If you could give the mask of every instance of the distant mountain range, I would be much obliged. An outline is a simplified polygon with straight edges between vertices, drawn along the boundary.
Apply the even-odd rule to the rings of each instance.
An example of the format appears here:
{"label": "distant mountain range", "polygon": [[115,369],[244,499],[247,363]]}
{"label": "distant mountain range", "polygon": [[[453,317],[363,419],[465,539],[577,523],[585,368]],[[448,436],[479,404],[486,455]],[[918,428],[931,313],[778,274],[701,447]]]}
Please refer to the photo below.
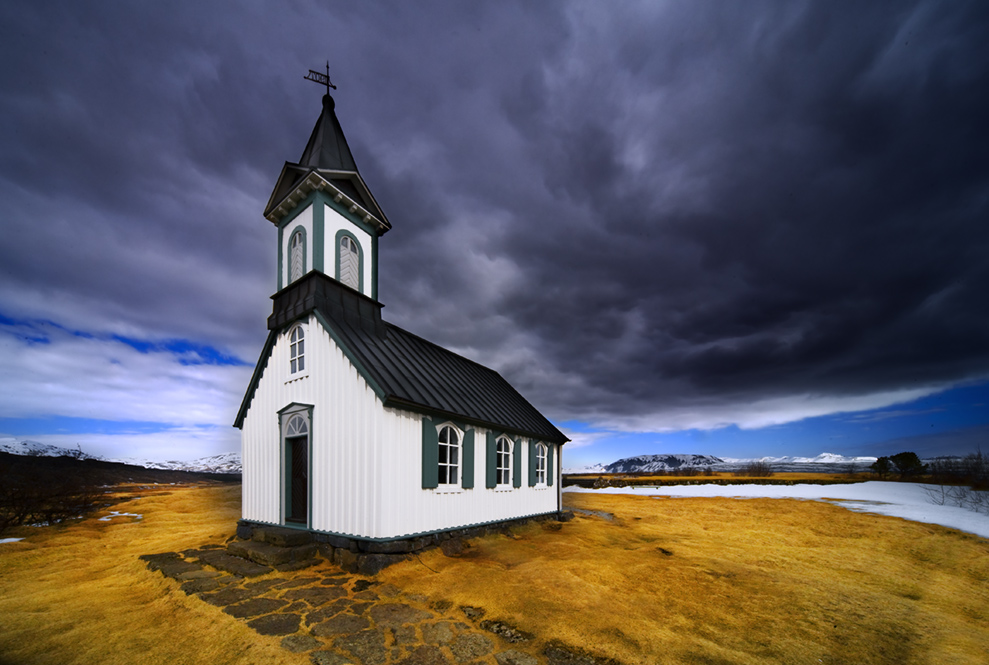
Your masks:
{"label": "distant mountain range", "polygon": [[677,470],[683,467],[708,466],[723,463],[722,459],[712,456],[692,454],[667,454],[665,455],[645,455],[621,459],[606,466],[605,470],[609,473],[632,473]]}
{"label": "distant mountain range", "polygon": [[731,471],[753,461],[768,462],[778,471],[835,472],[835,465],[866,467],[876,461],[876,457],[861,456],[851,457],[826,452],[813,457],[796,457],[792,456],[752,458],[720,458],[708,455],[684,454],[643,455],[621,459],[609,464],[597,464],[581,467],[566,468],[563,472],[569,474],[620,473],[638,473],[664,471],[672,471],[686,467],[708,467],[715,471]]}
{"label": "distant mountain range", "polygon": [[90,455],[78,450],[68,449],[29,440],[19,441],[5,439],[0,441],[0,452],[18,455],[44,457],[73,457],[79,459],[88,459],[132,465],[150,469],[183,471],[205,473],[240,474],[242,469],[240,453],[225,453],[189,461],[154,461],[132,458],[123,458],[111,459]]}

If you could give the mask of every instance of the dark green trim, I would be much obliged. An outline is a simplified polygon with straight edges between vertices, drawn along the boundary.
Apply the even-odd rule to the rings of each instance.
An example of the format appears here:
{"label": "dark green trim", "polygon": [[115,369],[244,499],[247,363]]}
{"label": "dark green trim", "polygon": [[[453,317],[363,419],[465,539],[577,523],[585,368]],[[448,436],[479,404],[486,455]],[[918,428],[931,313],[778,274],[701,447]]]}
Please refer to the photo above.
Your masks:
{"label": "dark green trim", "polygon": [[533,488],[537,483],[537,444],[534,439],[529,439],[528,452],[528,486]]}
{"label": "dark green trim", "polygon": [[497,487],[497,439],[499,434],[488,430],[486,442],[486,462],[485,466],[486,478],[486,488],[491,489]]}
{"label": "dark green trim", "polygon": [[277,411],[279,435],[283,463],[282,476],[283,491],[282,520],[283,525],[304,526],[298,521],[289,521],[292,503],[292,454],[290,446],[288,446],[283,427],[284,416],[290,411],[294,414],[304,411],[308,418],[308,431],[306,437],[306,453],[307,457],[306,520],[304,527],[309,530],[312,522],[313,499],[312,494],[312,479],[313,463],[312,459],[313,443],[313,405],[294,402]]}
{"label": "dark green trim", "polygon": [[281,291],[283,287],[283,278],[282,278],[284,266],[283,265],[283,227],[279,226],[277,230],[277,291]]}
{"label": "dark green trim", "polygon": [[521,441],[516,437],[512,442],[512,486],[515,488],[521,488]]}
{"label": "dark green trim", "polygon": [[438,487],[438,437],[437,424],[427,417],[422,418],[422,446],[421,467],[422,489],[434,489]]}
{"label": "dark green trim", "polygon": [[341,241],[344,236],[349,237],[356,245],[358,249],[358,264],[359,278],[358,291],[364,294],[364,253],[362,245],[356,236],[351,232],[345,229],[340,229],[336,234],[334,242],[335,268],[335,272],[334,277],[337,281],[342,283],[340,271],[342,259]]}
{"label": "dark green trim", "polygon": [[379,236],[376,234],[372,234],[371,239],[371,294],[371,298],[377,301],[378,299],[378,273],[377,269],[378,263],[378,242]]}
{"label": "dark green trim", "polygon": [[462,443],[461,454],[462,469],[461,470],[461,485],[463,489],[473,489],[474,485],[474,465],[475,431],[472,427],[471,429],[465,429]]}
{"label": "dark green trim", "polygon": [[354,366],[360,375],[368,384],[383,403],[386,397],[385,393],[358,359],[347,347],[318,310],[312,311],[316,319],[327,332],[346,357]]}
{"label": "dark green trim", "polygon": [[553,485],[553,450],[557,446],[546,444],[546,484],[552,487]]}
{"label": "dark green trim", "polygon": [[325,235],[324,216],[324,206],[318,204],[318,196],[313,206],[312,222],[313,226],[313,269],[325,273],[324,262]]}
{"label": "dark green trim", "polygon": [[242,402],[233,426],[242,430],[244,420],[250,407],[254,394],[266,368],[269,359],[279,333],[276,331],[270,331],[263,347],[248,387]]}

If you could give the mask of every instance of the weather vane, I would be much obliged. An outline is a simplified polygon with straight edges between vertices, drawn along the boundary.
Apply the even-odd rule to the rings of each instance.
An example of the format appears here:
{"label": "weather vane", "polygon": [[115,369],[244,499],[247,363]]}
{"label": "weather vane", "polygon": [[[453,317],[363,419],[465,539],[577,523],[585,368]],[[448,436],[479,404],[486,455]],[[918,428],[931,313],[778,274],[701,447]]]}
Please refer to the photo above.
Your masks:
{"label": "weather vane", "polygon": [[304,77],[305,79],[327,86],[326,94],[329,95],[330,88],[336,89],[336,86],[331,83],[329,72],[329,65],[327,60],[326,67],[326,73],[324,74],[310,69],[309,74]]}

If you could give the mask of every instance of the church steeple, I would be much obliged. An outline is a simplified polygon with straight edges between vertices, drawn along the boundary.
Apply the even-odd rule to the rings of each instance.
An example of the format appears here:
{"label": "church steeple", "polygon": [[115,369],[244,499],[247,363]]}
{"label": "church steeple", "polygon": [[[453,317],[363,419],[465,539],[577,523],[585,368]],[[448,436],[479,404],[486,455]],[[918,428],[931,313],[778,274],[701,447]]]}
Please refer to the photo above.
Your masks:
{"label": "church steeple", "polygon": [[357,172],[357,167],[335,112],[335,101],[328,93],[322,100],[323,110],[313,130],[299,163],[310,168]]}
{"label": "church steeple", "polygon": [[286,162],[266,206],[264,216],[278,227],[278,272],[277,287],[279,291],[311,271],[318,271],[373,299],[377,299],[377,240],[392,227],[361,177],[337,116],[333,98],[328,93],[322,99],[322,110],[298,163]]}

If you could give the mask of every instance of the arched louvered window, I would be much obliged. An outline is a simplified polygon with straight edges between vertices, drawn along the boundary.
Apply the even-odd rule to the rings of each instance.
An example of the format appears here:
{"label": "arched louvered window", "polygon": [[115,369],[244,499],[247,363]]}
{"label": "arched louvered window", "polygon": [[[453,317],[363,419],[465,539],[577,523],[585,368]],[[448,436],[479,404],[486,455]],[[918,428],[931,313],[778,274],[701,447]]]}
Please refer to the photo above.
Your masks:
{"label": "arched louvered window", "polygon": [[287,424],[285,434],[286,438],[290,437],[308,435],[308,425],[305,418],[301,415],[297,414],[291,417]]}
{"label": "arched louvered window", "polygon": [[496,481],[497,485],[509,485],[512,479],[511,477],[512,461],[511,457],[512,453],[512,442],[506,437],[499,437],[497,441],[496,460]]}
{"label": "arched louvered window", "polygon": [[290,244],[290,282],[294,281],[302,277],[304,270],[305,241],[302,231],[298,230],[292,236]]}
{"label": "arched louvered window", "polygon": [[340,281],[344,284],[354,289],[359,289],[360,285],[360,259],[359,248],[356,241],[351,237],[347,235],[341,235],[339,243],[339,267]]}
{"label": "arched louvered window", "polygon": [[443,485],[456,485],[458,481],[460,461],[460,438],[457,430],[450,426],[445,426],[439,431],[438,442],[438,484]]}
{"label": "arched louvered window", "polygon": [[305,370],[305,342],[304,338],[305,334],[304,329],[302,325],[298,325],[290,332],[290,374],[296,374]]}

